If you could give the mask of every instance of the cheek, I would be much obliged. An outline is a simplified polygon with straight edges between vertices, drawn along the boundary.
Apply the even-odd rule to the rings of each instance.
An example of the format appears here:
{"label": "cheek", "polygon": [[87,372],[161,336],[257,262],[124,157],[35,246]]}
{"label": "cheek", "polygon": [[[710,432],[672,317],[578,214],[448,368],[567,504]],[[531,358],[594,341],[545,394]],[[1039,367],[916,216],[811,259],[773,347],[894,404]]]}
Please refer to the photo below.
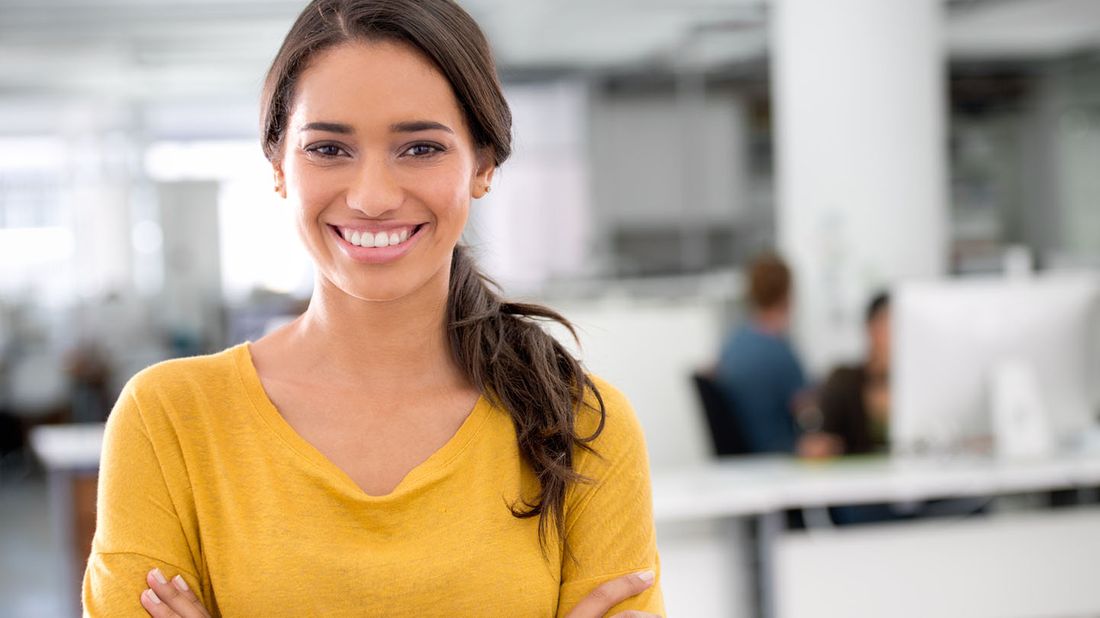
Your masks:
{"label": "cheek", "polygon": [[316,174],[312,174],[296,169],[294,173],[288,171],[287,178],[287,199],[290,205],[294,210],[296,220],[301,232],[308,235],[310,227],[315,227],[317,216],[339,198],[339,192],[334,189],[337,183],[318,178]]}
{"label": "cheek", "polygon": [[886,348],[890,343],[890,334],[888,329],[878,328],[873,330],[871,335],[873,344],[879,347]]}
{"label": "cheek", "polygon": [[438,176],[426,182],[421,182],[420,186],[423,190],[423,201],[430,206],[436,216],[442,220],[452,221],[456,223],[463,223],[467,215],[471,199],[468,181],[463,174],[456,173]]}
{"label": "cheek", "polygon": [[336,184],[330,181],[326,182],[316,174],[307,173],[302,170],[292,176],[288,174],[288,198],[292,200],[298,208],[305,210],[315,210],[323,208],[325,204],[333,199],[335,192],[332,188]]}

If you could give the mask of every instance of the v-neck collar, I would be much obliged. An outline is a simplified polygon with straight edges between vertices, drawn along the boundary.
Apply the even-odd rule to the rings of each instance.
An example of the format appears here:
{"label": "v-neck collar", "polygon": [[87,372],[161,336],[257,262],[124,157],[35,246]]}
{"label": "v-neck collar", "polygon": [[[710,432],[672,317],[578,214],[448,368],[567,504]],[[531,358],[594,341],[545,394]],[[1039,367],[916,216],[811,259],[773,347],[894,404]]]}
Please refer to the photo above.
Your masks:
{"label": "v-neck collar", "polygon": [[372,495],[367,493],[341,468],[323,454],[292,427],[278,410],[267,394],[254,364],[249,346],[251,342],[246,342],[233,347],[232,352],[238,373],[255,413],[272,432],[293,451],[313,465],[325,471],[355,497],[365,501],[384,501],[393,499],[446,470],[447,466],[466,449],[480,431],[492,407],[483,393],[479,398],[471,411],[452,437],[425,460],[410,470],[390,493],[382,495]]}

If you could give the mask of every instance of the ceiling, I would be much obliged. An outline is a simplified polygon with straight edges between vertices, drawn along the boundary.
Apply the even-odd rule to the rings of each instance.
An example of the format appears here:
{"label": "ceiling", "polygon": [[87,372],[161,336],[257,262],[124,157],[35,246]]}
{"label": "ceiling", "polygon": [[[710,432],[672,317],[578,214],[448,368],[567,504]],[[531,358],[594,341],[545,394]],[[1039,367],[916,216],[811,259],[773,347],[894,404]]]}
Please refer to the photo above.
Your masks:
{"label": "ceiling", "polygon": [[[0,99],[64,96],[124,100],[255,97],[264,71],[287,28],[305,2],[300,0],[0,0]],[[767,53],[767,0],[461,0],[489,34],[502,69],[511,75],[552,71],[604,71],[643,66],[670,66],[684,60],[713,65],[759,60]],[[951,55],[958,58],[997,59],[1047,58],[1100,47],[1100,0],[949,0],[946,38]]]}

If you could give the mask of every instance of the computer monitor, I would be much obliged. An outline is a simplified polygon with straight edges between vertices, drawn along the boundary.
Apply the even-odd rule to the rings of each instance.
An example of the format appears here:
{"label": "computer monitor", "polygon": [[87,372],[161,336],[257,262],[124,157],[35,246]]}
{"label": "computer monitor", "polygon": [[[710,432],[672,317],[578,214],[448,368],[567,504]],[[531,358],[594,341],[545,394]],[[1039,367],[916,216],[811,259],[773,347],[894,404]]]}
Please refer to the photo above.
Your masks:
{"label": "computer monitor", "polygon": [[994,370],[1008,362],[1031,369],[1046,416],[1045,422],[1056,445],[1074,441],[1095,422],[1098,381],[1098,309],[1100,305],[1100,277],[1088,275],[1048,275],[1013,279],[961,279],[901,284],[895,292],[892,304],[891,448],[894,453],[952,452],[983,444],[992,445],[993,429],[990,388]]}

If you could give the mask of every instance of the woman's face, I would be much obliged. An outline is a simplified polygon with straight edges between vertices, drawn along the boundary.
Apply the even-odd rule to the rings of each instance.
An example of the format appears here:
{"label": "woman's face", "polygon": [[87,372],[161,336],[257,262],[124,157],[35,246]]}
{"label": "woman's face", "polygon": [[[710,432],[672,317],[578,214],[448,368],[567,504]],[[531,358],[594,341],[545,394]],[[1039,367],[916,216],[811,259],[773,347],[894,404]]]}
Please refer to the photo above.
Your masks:
{"label": "woman's face", "polygon": [[889,358],[891,341],[890,338],[891,331],[890,322],[890,310],[888,306],[879,310],[872,319],[868,322],[868,330],[871,352],[872,355],[881,358]]}
{"label": "woman's face", "polygon": [[432,63],[408,45],[392,42],[353,43],[341,45],[316,55],[296,83],[281,159],[274,164],[278,189],[295,206],[298,231],[317,266],[321,282],[362,300],[384,301],[407,297],[434,281],[445,293],[452,253],[466,222],[471,198],[483,196],[494,172],[488,153],[477,151],[449,83]]}

